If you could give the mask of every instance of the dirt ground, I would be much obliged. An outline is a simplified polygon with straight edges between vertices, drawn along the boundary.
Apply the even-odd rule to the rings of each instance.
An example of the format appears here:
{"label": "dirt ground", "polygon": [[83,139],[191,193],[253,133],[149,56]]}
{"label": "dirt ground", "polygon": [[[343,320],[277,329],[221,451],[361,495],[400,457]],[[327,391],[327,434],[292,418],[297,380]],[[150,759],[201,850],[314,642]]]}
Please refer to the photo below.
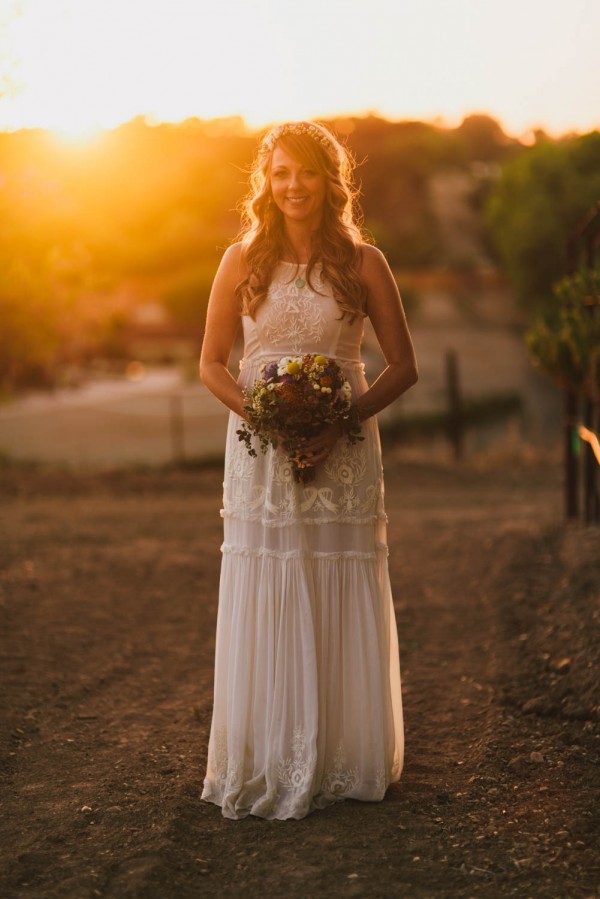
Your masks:
{"label": "dirt ground", "polygon": [[490,468],[412,463],[390,449],[385,458],[391,570],[399,629],[406,735],[406,761],[402,778],[381,803],[343,802],[298,821],[224,820],[217,807],[200,801],[212,700],[212,673],[221,534],[221,469],[75,474],[9,468],[0,472],[2,682],[0,890],[1,897],[142,897],[146,899],[255,896],[476,897],[590,897],[599,895],[598,834],[600,734],[597,685],[600,575],[600,530],[562,523],[560,470],[553,464],[514,464]]}

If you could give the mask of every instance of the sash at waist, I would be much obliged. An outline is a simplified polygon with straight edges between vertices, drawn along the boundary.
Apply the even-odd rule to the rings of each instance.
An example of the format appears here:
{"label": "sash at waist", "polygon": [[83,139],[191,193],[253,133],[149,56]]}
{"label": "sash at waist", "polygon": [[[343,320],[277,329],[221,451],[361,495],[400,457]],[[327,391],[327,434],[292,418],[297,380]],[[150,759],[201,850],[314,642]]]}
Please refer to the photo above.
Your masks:
{"label": "sash at waist", "polygon": [[[240,360],[239,365],[240,371],[245,368],[267,362],[276,361],[284,356],[300,356],[305,354],[299,353],[284,353],[278,356],[277,352],[265,352],[255,354],[247,358],[245,357]],[[345,368],[352,367],[364,372],[365,366],[363,362],[359,359],[352,359],[337,355],[330,355],[326,353],[322,353],[325,357],[332,359]]]}

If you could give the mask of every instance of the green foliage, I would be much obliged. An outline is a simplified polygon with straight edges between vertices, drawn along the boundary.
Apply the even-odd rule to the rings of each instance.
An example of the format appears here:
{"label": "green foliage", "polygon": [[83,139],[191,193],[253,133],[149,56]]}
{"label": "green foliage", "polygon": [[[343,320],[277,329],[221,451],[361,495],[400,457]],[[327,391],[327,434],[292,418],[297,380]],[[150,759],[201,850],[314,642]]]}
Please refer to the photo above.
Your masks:
{"label": "green foliage", "polygon": [[32,383],[47,384],[52,383],[52,372],[58,350],[60,329],[54,305],[48,302],[43,278],[17,262],[1,267],[0,275],[0,393],[7,392],[14,384],[27,385]]}
{"label": "green foliage", "polygon": [[550,302],[552,284],[561,278],[566,268],[566,240],[586,212],[600,196],[600,132],[555,142],[542,138],[531,148],[506,164],[487,207],[487,220],[495,246],[523,306],[534,311]]}
{"label": "green foliage", "polygon": [[482,114],[473,114],[466,117],[456,131],[457,138],[462,151],[463,158],[472,161],[501,162],[519,146],[515,141],[508,138],[497,121],[488,115]]}
{"label": "green foliage", "polygon": [[587,396],[595,402],[600,402],[600,270],[590,270],[563,279],[556,284],[553,293],[554,302],[539,314],[527,335],[527,344],[536,362],[560,385]]}
{"label": "green foliage", "polygon": [[497,162],[513,154],[520,144],[505,135],[497,122],[486,116],[469,116],[458,129],[447,129],[421,122],[388,122],[373,116],[331,124],[334,130],[347,130],[347,141],[359,163],[358,174],[362,189],[362,204],[366,227],[394,267],[418,267],[435,265],[443,255],[442,240],[431,200],[429,181],[439,170],[457,168],[468,169],[474,161]]}
{"label": "green foliage", "polygon": [[115,356],[127,352],[123,336],[134,308],[148,298],[164,302],[177,324],[199,342],[210,283],[219,261],[218,246],[225,247],[239,226],[235,207],[246,185],[242,170],[249,162],[255,140],[241,133],[195,121],[176,126],[151,127],[136,119],[88,146],[70,147],[39,130],[0,134],[0,388],[4,393],[18,387],[53,385],[64,363],[84,362],[96,354]]}
{"label": "green foliage", "polygon": [[207,261],[199,263],[183,270],[166,286],[163,292],[163,302],[175,321],[184,327],[188,335],[200,345],[204,327],[209,296],[215,271],[218,264],[218,258],[215,253],[213,258],[209,257]]}
{"label": "green foliage", "polygon": [[26,257],[6,259],[0,267],[0,393],[9,393],[14,387],[53,386],[58,368],[64,364],[83,361],[99,353],[110,353],[123,320],[123,312],[118,294],[104,294],[90,267],[90,261],[82,246],[74,245],[62,247],[54,247],[36,261]]}

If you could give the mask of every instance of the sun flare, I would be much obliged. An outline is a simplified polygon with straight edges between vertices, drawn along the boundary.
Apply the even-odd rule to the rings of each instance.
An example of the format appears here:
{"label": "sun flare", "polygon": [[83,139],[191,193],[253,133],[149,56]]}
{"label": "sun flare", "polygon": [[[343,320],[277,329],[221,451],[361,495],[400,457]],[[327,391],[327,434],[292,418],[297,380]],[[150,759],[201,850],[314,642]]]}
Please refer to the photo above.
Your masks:
{"label": "sun flare", "polygon": [[92,142],[101,135],[104,129],[100,126],[89,123],[80,123],[67,121],[64,125],[56,124],[49,129],[57,138],[67,143],[78,144],[86,144]]}

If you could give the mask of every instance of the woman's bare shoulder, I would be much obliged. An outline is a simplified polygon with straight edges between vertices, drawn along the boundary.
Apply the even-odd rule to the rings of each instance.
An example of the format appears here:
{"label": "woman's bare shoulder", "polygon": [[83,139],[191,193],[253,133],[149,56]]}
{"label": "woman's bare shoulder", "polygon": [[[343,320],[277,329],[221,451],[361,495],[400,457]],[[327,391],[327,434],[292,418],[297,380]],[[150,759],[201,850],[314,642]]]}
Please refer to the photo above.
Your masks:
{"label": "woman's bare shoulder", "polygon": [[359,251],[360,259],[360,273],[362,277],[367,283],[372,280],[386,276],[391,272],[386,258],[380,249],[371,244],[363,243],[360,247]]}
{"label": "woman's bare shoulder", "polygon": [[242,241],[238,241],[227,247],[221,259],[220,268],[223,273],[241,280],[247,275],[247,267],[245,259],[245,246]]}
{"label": "woman's bare shoulder", "polygon": [[382,251],[378,247],[373,244],[367,243],[362,243],[359,248],[360,257],[364,266],[379,266],[383,264],[387,265],[387,261]]}

